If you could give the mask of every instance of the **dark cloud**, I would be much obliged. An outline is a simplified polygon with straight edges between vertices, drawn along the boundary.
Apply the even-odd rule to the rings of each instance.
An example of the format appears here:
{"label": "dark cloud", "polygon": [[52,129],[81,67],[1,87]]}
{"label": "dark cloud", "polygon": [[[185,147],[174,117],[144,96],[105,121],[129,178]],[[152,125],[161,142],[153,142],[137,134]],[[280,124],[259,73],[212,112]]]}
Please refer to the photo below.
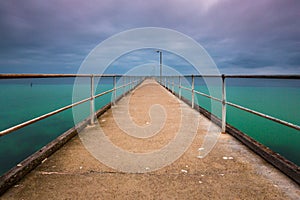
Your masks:
{"label": "dark cloud", "polygon": [[287,73],[286,68],[294,72],[300,71],[299,61],[300,43],[300,22],[299,18],[300,0],[257,0],[251,1],[229,0],[213,0],[209,1],[201,0],[182,1],[178,0],[158,1],[147,1],[139,0],[131,1],[103,0],[99,1],[95,0],[80,1],[76,0],[62,0],[44,1],[34,0],[20,1],[0,1],[0,72],[49,72],[54,73],[75,72],[84,58],[97,44],[113,34],[135,27],[154,26],[170,28],[184,33],[195,39],[205,47],[220,68],[223,73],[229,68],[235,67],[237,72],[247,72],[247,70],[255,69],[259,72],[259,68],[274,67],[274,69]]}

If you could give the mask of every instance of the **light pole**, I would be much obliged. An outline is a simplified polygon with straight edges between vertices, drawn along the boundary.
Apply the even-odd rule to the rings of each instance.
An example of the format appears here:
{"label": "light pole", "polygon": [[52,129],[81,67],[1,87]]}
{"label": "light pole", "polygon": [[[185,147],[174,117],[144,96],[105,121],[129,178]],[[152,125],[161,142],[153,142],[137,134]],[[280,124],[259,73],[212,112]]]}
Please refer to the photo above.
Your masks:
{"label": "light pole", "polygon": [[162,83],[162,51],[158,50],[155,52],[159,53],[160,57],[160,83]]}

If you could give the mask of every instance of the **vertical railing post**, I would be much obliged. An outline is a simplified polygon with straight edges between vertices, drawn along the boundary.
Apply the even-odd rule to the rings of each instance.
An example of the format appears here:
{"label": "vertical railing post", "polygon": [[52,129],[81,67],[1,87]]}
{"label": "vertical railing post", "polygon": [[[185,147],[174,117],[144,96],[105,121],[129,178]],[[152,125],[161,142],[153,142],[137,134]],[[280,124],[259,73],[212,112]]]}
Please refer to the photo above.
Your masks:
{"label": "vertical railing post", "polygon": [[126,79],[127,81],[128,86],[127,84],[128,91],[130,91],[130,76],[128,75]]}
{"label": "vertical railing post", "polygon": [[122,79],[123,77],[123,88],[122,86],[123,94],[123,98],[125,96],[125,92],[126,88],[125,84],[126,84],[125,78],[127,77],[123,76]]}
{"label": "vertical railing post", "polygon": [[179,75],[179,99],[181,99],[181,77]]}
{"label": "vertical railing post", "polygon": [[164,84],[166,88],[167,86],[167,77],[165,77],[165,83]]}
{"label": "vertical railing post", "polygon": [[168,80],[166,76],[166,88],[168,88]]}
{"label": "vertical railing post", "polygon": [[139,82],[139,77],[137,75],[136,78],[135,86],[137,86]]}
{"label": "vertical railing post", "polygon": [[194,75],[192,75],[192,108],[194,108]]}
{"label": "vertical railing post", "polygon": [[128,83],[128,91],[130,91],[130,76],[127,77],[127,83],[128,81],[127,85]]}
{"label": "vertical railing post", "polygon": [[166,79],[166,87],[168,90],[168,81],[169,81],[167,77]]}
{"label": "vertical railing post", "polygon": [[135,85],[135,77],[133,75],[132,80],[132,89],[134,89]]}
{"label": "vertical railing post", "polygon": [[132,82],[131,86],[132,85],[131,89],[135,88],[134,87],[134,77],[132,76],[131,82]]}
{"label": "vertical railing post", "polygon": [[222,128],[221,126],[222,130],[222,133],[225,133],[226,131],[226,89],[225,76],[226,75],[222,74],[222,126],[221,124]]}
{"label": "vertical railing post", "polygon": [[91,75],[90,78],[90,98],[91,96],[90,105],[90,113],[91,117],[90,122],[91,125],[94,125],[95,121],[95,117],[94,102],[94,75]]}
{"label": "vertical railing post", "polygon": [[136,77],[134,76],[133,80],[134,78],[134,87],[133,88],[137,87],[136,86]]}
{"label": "vertical railing post", "polygon": [[159,51],[160,55],[160,82],[162,82],[162,51]]}
{"label": "vertical railing post", "polygon": [[116,75],[114,75],[113,78],[113,89],[114,87],[113,96],[113,103],[115,106],[116,102],[116,91],[117,93],[116,88]]}
{"label": "vertical railing post", "polygon": [[174,93],[174,88],[175,84],[174,81],[175,77],[172,77],[172,93]]}

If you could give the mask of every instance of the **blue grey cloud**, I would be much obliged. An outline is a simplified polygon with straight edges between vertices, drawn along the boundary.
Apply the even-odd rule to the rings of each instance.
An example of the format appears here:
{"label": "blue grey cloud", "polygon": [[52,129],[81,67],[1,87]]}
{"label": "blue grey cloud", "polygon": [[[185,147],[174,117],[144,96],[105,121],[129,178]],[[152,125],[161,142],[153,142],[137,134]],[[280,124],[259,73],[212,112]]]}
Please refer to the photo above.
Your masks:
{"label": "blue grey cloud", "polygon": [[99,1],[95,0],[79,1],[64,0],[42,1],[34,0],[20,1],[0,1],[0,72],[5,73],[19,72],[54,73],[75,73],[86,55],[100,42],[112,35],[131,28],[150,26],[170,28],[189,35],[205,47],[215,61],[223,73],[300,73],[299,59],[300,45],[300,0],[257,0],[251,1],[229,0],[215,0],[211,1],[199,0],[182,1],[178,0],[158,1],[149,1],[137,0],[131,1],[103,0]]}

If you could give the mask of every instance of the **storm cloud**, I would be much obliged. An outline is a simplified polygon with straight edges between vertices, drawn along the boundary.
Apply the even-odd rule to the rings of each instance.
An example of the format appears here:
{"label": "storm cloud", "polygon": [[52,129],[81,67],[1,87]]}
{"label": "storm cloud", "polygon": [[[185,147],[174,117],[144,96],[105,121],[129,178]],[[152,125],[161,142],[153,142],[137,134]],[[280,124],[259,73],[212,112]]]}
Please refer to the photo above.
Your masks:
{"label": "storm cloud", "polygon": [[274,73],[300,73],[300,68],[300,0],[255,0],[251,1],[229,0],[193,0],[189,1],[179,0],[158,1],[156,0],[150,1],[136,0],[132,1],[120,0],[88,0],[84,1],[74,0],[60,0],[44,1],[34,0],[20,1],[0,1],[0,73],[76,73],[79,66],[86,56],[97,44],[116,33],[138,27],[161,27],[173,29],[188,35],[201,44],[208,52],[214,60],[222,73],[238,74],[243,73],[259,74]]}

